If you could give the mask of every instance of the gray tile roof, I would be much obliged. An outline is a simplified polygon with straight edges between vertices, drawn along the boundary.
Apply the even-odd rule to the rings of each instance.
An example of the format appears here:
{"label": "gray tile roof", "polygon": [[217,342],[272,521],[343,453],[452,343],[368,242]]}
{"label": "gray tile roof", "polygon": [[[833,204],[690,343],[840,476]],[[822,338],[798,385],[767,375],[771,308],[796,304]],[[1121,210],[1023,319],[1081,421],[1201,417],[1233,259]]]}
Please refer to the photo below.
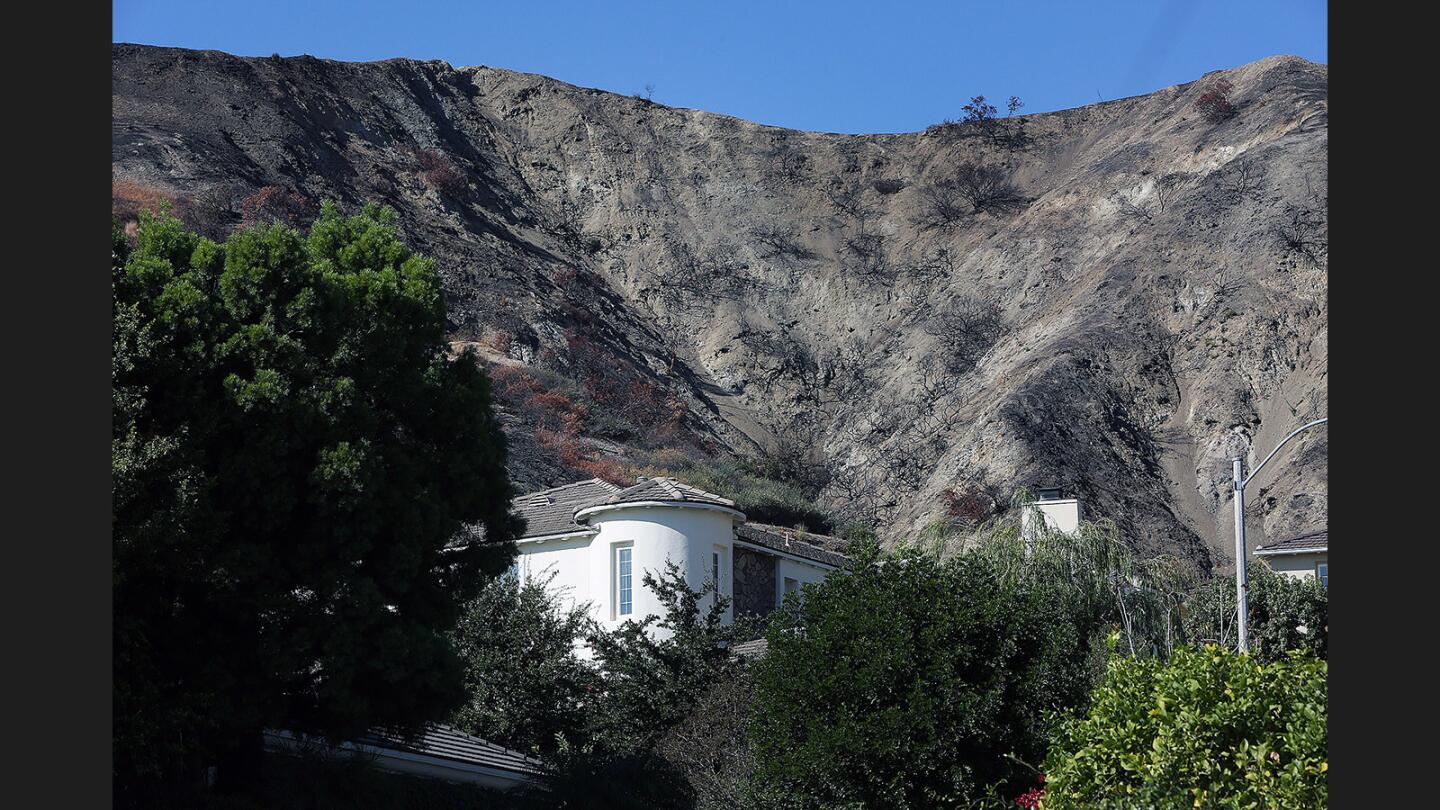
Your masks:
{"label": "gray tile roof", "polygon": [[538,760],[463,732],[451,726],[432,724],[416,739],[408,740],[382,730],[374,729],[354,741],[359,745],[425,755],[469,764],[530,774],[539,773],[543,764]]}
{"label": "gray tile roof", "polygon": [[736,539],[758,546],[788,553],[835,567],[842,567],[848,564],[849,558],[838,550],[845,546],[845,540],[831,536],[809,533],[783,527],[756,523],[747,523],[736,527]]}
{"label": "gray tile roof", "polygon": [[1314,550],[1328,550],[1328,528],[1285,539],[1257,548],[1256,553],[1272,553],[1295,552]]}
{"label": "gray tile roof", "polygon": [[732,653],[743,658],[750,659],[757,659],[763,657],[768,651],[768,641],[764,638],[761,638],[733,644],[730,649]]}
{"label": "gray tile roof", "polygon": [[600,502],[606,504],[614,504],[643,501],[657,501],[698,503],[723,506],[734,509],[736,505],[734,501],[666,477],[656,477],[640,480],[635,485],[614,493]]}
{"label": "gray tile roof", "polygon": [[512,503],[514,511],[526,519],[527,526],[521,538],[551,535],[589,529],[574,522],[574,514],[581,508],[603,500],[612,494],[622,491],[620,487],[598,478],[594,478],[517,497]]}

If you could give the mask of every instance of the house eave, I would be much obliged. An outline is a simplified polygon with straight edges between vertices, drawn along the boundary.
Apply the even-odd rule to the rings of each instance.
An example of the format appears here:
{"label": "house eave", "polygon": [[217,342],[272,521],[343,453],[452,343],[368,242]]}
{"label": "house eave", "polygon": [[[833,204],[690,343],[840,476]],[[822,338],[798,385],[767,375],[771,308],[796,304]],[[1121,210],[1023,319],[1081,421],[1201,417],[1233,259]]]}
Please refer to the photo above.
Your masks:
{"label": "house eave", "polygon": [[745,514],[736,509],[717,504],[703,503],[687,501],[632,501],[612,504],[603,504],[588,507],[578,510],[573,518],[578,522],[602,513],[626,509],[643,508],[673,508],[720,512],[728,515],[741,522],[747,521]]}
{"label": "house eave", "polygon": [[733,545],[770,555],[789,559],[828,570],[839,570],[839,566],[799,555],[746,541],[737,538],[733,540]]}
{"label": "house eave", "polygon": [[[447,781],[475,784],[504,790],[535,781],[537,774],[526,771],[501,768],[377,746],[345,742],[329,747],[335,752],[368,759],[375,767],[388,771],[443,779]],[[265,730],[266,749],[284,753],[301,753],[311,744],[289,731]]]}
{"label": "house eave", "polygon": [[594,537],[599,531],[592,528],[587,528],[579,530],[524,537],[516,539],[516,544],[542,543],[547,541]]}
{"label": "house eave", "polygon": [[1324,553],[1328,553],[1328,546],[1319,546],[1315,547],[1274,549],[1272,548],[1258,548],[1255,552],[1255,556],[1277,556],[1307,554]]}

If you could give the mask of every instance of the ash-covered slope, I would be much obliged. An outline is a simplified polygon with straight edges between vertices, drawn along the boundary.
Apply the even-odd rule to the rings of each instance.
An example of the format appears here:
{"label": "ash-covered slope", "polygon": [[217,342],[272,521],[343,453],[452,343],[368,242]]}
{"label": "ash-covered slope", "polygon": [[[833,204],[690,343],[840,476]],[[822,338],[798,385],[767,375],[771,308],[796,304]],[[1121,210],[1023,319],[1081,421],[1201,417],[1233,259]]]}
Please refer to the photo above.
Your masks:
{"label": "ash-covered slope", "polygon": [[[897,536],[1022,484],[1062,484],[1084,498],[1089,515],[1115,518],[1138,548],[1224,565],[1228,560],[1228,457],[1267,449],[1327,403],[1327,67],[1278,56],[1151,94],[1059,112],[891,135],[840,135],[787,130],[568,85],[542,76],[400,59],[356,64],[114,45],[114,170],[117,186],[176,198],[223,231],[233,203],[267,185],[350,204],[376,199],[396,208],[410,240],[443,268],[455,340],[475,343],[504,368],[556,372],[601,398],[649,409],[615,440],[584,438],[586,457],[655,439],[654,424],[716,454],[808,445],[827,482],[820,500]],[[1325,433],[1312,431],[1256,482],[1254,543],[1326,525]],[[552,439],[564,427],[516,423],[516,477],[530,485],[552,484],[575,468],[575,449]],[[1235,116],[1215,124],[1195,110],[1203,85],[1221,77],[1232,83]]]}

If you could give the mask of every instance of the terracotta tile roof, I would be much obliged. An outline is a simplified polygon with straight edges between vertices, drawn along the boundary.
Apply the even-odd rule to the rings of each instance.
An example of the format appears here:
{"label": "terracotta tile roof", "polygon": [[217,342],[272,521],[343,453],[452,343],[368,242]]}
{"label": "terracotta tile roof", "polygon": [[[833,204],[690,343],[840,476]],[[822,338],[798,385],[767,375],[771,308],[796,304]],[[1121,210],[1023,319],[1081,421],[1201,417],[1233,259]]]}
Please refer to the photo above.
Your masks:
{"label": "terracotta tile roof", "polygon": [[1257,554],[1267,554],[1298,553],[1304,551],[1328,551],[1328,529],[1324,529],[1281,540],[1255,549]]}

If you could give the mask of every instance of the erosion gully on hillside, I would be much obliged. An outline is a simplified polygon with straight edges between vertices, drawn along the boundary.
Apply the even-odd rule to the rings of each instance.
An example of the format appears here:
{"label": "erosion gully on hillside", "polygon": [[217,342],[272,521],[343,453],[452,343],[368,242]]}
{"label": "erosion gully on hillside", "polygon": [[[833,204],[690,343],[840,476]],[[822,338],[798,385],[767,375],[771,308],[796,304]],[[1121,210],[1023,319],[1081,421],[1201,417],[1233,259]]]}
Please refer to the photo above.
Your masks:
{"label": "erosion gully on hillside", "polygon": [[[714,455],[803,450],[825,483],[819,501],[896,539],[944,516],[955,503],[991,505],[1022,485],[1060,484],[1083,499],[1088,515],[1112,517],[1141,552],[1177,554],[1205,566],[1229,566],[1229,457],[1271,447],[1293,426],[1325,411],[1327,396],[1327,67],[1282,55],[1140,96],[1059,112],[933,127],[921,133],[854,135],[794,131],[565,84],[542,76],[403,59],[358,64],[115,44],[113,48],[113,170],[117,214],[168,198],[187,221],[217,237],[243,221],[279,216],[300,221],[318,199],[394,206],[410,243],[436,259],[444,278],[454,341],[481,349],[507,408],[514,478],[527,489],[597,473],[613,476],[679,448]],[[1256,483],[1254,544],[1326,525],[1326,434],[1305,435]],[[1217,78],[1229,80],[1236,115],[1212,122],[1195,105]]]}

